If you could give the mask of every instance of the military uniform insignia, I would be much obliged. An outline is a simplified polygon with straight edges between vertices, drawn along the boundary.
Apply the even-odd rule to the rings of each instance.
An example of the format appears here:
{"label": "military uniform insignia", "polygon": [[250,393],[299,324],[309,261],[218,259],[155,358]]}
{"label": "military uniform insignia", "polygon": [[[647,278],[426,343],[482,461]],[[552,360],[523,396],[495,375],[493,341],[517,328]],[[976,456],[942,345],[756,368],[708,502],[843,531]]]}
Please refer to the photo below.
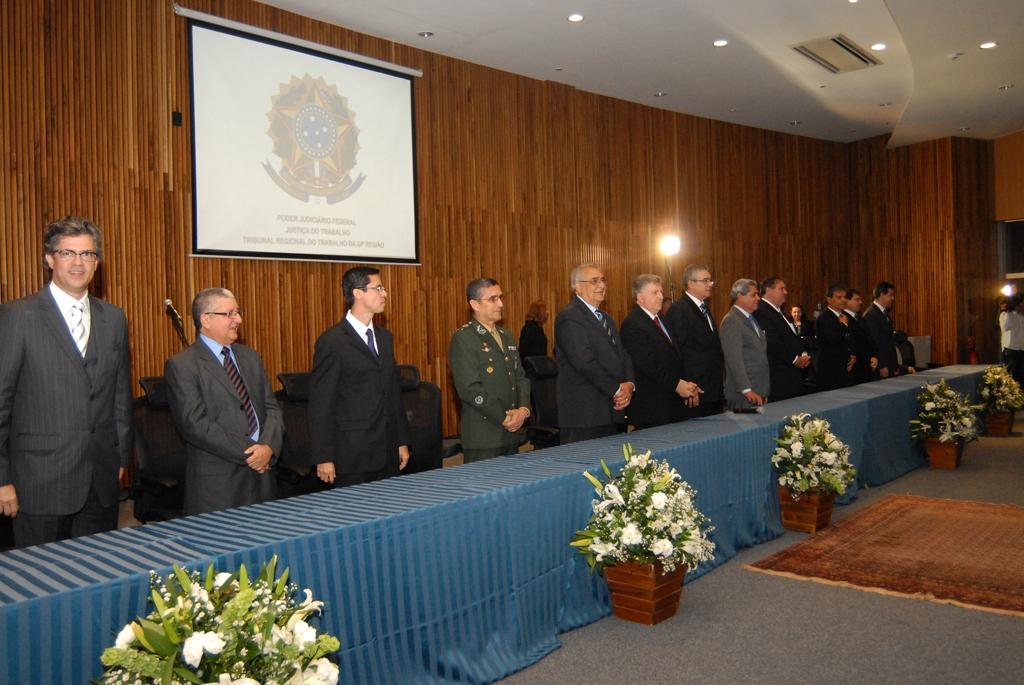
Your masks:
{"label": "military uniform insignia", "polygon": [[482,341],[482,351],[486,353],[490,353],[490,348],[489,344],[485,341]]}
{"label": "military uniform insignia", "polygon": [[485,327],[478,323],[477,325],[476,323],[476,332],[481,335],[488,335],[487,331]]}
{"label": "military uniform insignia", "polygon": [[337,87],[326,83],[322,77],[314,78],[307,74],[300,79],[294,76],[288,84],[281,84],[279,93],[272,97],[272,109],[267,115],[271,122],[268,134],[273,141],[273,152],[280,160],[280,168],[276,170],[268,160],[263,163],[264,169],[276,184],[290,195],[307,203],[313,197],[324,197],[329,205],[340,202],[355,193],[366,178],[363,173],[353,180],[351,175],[356,166],[359,130],[355,124],[355,114],[348,106],[348,100],[338,92]]}

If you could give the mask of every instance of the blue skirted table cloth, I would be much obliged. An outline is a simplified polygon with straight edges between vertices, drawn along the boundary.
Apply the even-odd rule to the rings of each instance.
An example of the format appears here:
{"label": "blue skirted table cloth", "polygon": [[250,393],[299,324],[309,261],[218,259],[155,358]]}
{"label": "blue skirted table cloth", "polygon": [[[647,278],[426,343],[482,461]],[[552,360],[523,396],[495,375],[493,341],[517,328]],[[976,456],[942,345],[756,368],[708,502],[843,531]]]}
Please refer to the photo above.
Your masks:
{"label": "blue skirted table cloth", "polygon": [[[602,457],[613,470],[622,464],[622,442],[666,460],[698,491],[696,504],[715,526],[716,557],[693,572],[690,578],[708,572],[744,548],[782,535],[770,454],[788,415],[806,410],[829,419],[837,436],[850,445],[860,484],[877,486],[926,463],[921,450],[909,437],[908,421],[916,414],[918,388],[943,376],[955,389],[972,394],[985,366],[956,366],[766,405],[764,414],[722,415],[596,440],[210,514],[200,515],[0,554],[0,628],[5,656],[0,661],[0,683],[81,683],[101,673],[99,655],[128,621],[147,612],[149,570],[166,573],[174,563],[198,570],[210,563],[229,571],[244,563],[253,570],[275,553],[291,571],[291,578],[327,603],[318,627],[340,637],[338,657],[342,683],[481,683],[496,680],[532,664],[559,646],[557,634],[599,619],[610,612],[606,586],[567,545],[571,537],[589,519],[593,490],[581,471],[598,469]],[[843,501],[856,496],[856,484]]]}

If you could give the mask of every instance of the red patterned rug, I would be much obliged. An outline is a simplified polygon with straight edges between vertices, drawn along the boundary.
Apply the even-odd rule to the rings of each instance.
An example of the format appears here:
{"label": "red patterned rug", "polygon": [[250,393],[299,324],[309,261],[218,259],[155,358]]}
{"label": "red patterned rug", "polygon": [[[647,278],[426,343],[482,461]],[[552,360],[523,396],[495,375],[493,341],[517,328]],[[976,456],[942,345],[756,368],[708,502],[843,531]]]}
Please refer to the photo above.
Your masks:
{"label": "red patterned rug", "polygon": [[802,541],[746,568],[755,571],[962,606],[977,609],[1024,616],[1024,506],[926,498],[906,495],[889,495]]}

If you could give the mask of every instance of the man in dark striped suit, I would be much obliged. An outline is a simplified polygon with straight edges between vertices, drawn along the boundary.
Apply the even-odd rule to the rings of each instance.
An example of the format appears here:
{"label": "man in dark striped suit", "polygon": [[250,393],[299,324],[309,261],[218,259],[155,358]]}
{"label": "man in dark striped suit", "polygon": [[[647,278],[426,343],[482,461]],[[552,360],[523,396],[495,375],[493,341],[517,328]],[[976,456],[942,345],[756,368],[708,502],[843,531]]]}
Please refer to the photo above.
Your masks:
{"label": "man in dark striped suit", "polygon": [[44,267],[52,276],[49,284],[34,294],[4,305],[0,312],[0,513],[13,517],[15,545],[21,547],[111,530],[116,526],[120,484],[126,484],[131,454],[131,399],[129,350],[125,315],[121,309],[89,295],[88,289],[103,253],[102,234],[94,224],[81,217],[66,217],[47,226],[44,238]]}

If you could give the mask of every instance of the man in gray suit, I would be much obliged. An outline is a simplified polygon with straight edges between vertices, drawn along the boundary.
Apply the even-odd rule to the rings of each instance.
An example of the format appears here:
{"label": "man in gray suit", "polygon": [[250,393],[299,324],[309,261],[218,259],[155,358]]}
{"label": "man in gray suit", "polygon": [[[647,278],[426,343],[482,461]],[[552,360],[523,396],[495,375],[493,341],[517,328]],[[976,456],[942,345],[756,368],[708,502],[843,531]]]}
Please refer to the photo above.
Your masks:
{"label": "man in gray suit", "polygon": [[192,315],[199,333],[195,343],[166,362],[164,370],[172,413],[177,427],[187,444],[187,461],[185,491],[185,514],[193,514],[220,510],[271,500],[276,496],[275,477],[271,470],[275,454],[280,454],[283,436],[282,414],[274,396],[259,353],[237,342],[242,316],[235,296],[224,288],[208,288],[197,294],[192,304]]}
{"label": "man in gray suit", "polygon": [[757,283],[750,279],[739,279],[732,286],[730,294],[733,305],[720,324],[720,336],[725,364],[725,399],[734,410],[747,410],[766,404],[770,390],[770,373],[767,352],[767,337],[752,314],[757,310],[760,298]]}
{"label": "man in gray suit", "polygon": [[87,293],[103,251],[101,230],[83,217],[66,217],[47,226],[44,237],[44,268],[51,273],[50,284],[34,294],[6,304],[0,310],[0,513],[12,517],[15,546],[22,547],[115,529],[120,485],[127,485],[127,470],[131,456],[131,406],[130,367],[126,320],[122,310]]}

